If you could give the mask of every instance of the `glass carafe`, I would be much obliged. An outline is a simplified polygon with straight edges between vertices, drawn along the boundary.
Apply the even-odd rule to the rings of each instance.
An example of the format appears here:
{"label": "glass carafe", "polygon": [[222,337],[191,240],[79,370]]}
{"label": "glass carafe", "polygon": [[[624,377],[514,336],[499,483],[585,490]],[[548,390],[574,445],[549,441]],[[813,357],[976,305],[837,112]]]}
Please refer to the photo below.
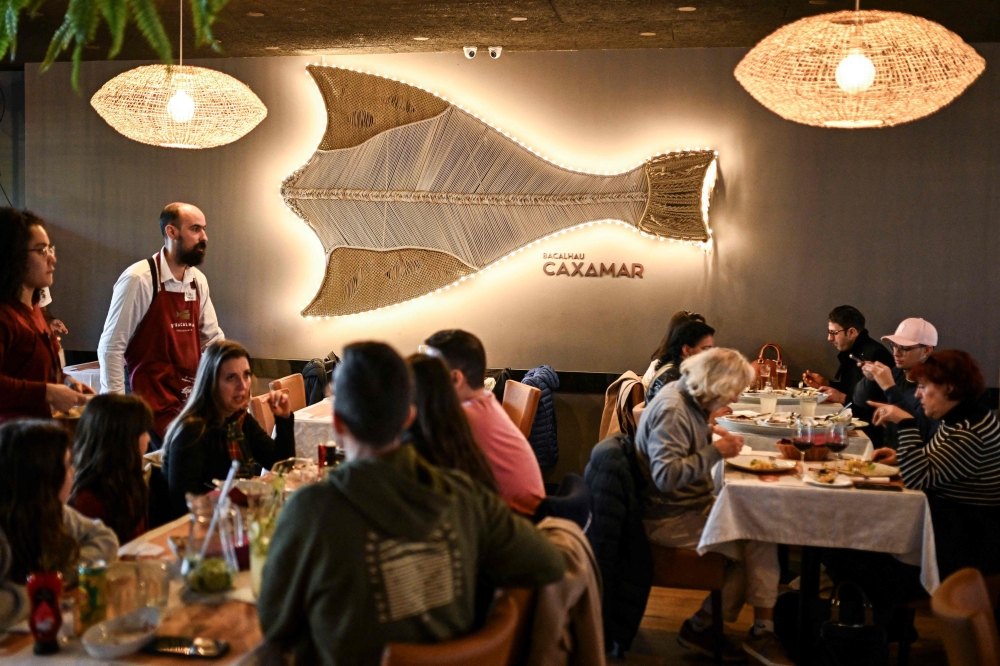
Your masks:
{"label": "glass carafe", "polygon": [[[223,501],[215,493],[200,496],[186,495],[187,503],[191,513],[190,527],[182,573],[192,591],[200,593],[217,593],[231,589],[235,577],[239,570],[235,549],[235,544],[243,544],[244,540],[242,518],[238,508],[230,503],[227,498]],[[213,529],[212,524],[217,505],[219,509],[219,516]]]}

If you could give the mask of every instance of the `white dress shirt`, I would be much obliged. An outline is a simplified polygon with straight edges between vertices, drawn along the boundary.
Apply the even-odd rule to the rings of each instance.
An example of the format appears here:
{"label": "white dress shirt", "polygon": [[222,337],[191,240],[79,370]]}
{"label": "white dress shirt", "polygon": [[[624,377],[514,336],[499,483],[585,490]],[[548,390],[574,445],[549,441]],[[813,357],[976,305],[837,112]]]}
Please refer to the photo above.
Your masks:
{"label": "white dress shirt", "polygon": [[[100,365],[101,393],[124,393],[125,385],[124,353],[136,330],[151,305],[153,296],[153,277],[147,260],[143,259],[127,268],[118,279],[114,287],[111,303],[98,348],[98,358]],[[187,266],[181,281],[175,279],[161,249],[159,255],[158,268],[163,290],[182,293],[194,279],[200,301],[200,334],[202,349],[216,340],[224,339],[224,334],[218,324],[216,312],[210,298],[207,280],[204,274],[196,268]]]}

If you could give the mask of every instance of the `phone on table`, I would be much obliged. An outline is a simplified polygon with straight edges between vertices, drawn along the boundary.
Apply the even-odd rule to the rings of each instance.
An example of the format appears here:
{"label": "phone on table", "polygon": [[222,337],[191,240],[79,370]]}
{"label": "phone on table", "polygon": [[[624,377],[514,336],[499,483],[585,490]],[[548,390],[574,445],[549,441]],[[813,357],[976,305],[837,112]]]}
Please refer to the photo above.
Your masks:
{"label": "phone on table", "polygon": [[191,638],[172,636],[158,636],[143,649],[144,652],[151,654],[197,658],[214,659],[222,656],[228,652],[229,646],[228,642],[219,640],[204,638]]}

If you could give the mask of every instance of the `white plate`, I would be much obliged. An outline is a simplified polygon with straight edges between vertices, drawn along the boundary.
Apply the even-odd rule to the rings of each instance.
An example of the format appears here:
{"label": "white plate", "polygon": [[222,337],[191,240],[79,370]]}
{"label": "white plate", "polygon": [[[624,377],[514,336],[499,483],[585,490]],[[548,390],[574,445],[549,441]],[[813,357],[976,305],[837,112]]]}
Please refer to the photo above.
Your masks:
{"label": "white plate", "polygon": [[805,475],[804,482],[805,483],[812,486],[828,488],[848,488],[854,485],[852,481],[849,477],[842,474],[839,474],[832,483],[824,483],[817,480],[810,472]]}
{"label": "white plate", "polygon": [[857,478],[867,478],[890,477],[900,474],[900,468],[891,466],[880,463],[868,463],[875,466],[870,471],[864,474],[851,474],[843,470],[848,461],[834,461],[832,467],[842,471],[843,474]]}
{"label": "white plate", "polygon": [[[784,472],[795,468],[796,462],[775,457],[760,455],[740,455],[726,460],[726,463],[741,470],[753,473],[762,474],[771,474]],[[775,465],[776,469],[762,469],[751,467],[751,460],[758,460],[771,462]]]}
{"label": "white plate", "polygon": [[[144,607],[131,613],[97,624],[86,631],[82,637],[82,643],[87,652],[93,657],[99,659],[115,659],[136,653],[145,645],[153,639],[160,623],[160,610],[155,607]],[[126,636],[128,640],[121,640]]]}
{"label": "white plate", "polygon": [[[794,437],[796,429],[794,421],[787,423],[760,423],[756,421],[736,420],[723,416],[716,419],[719,425],[730,432],[761,435],[769,437]],[[853,420],[849,431],[866,426],[866,422]]]}
{"label": "white plate", "polygon": [[[737,402],[747,404],[759,404],[761,392],[754,393],[742,393]],[[777,393],[778,401],[778,405],[798,405],[800,401],[800,397]],[[827,400],[829,394],[821,393],[817,396],[817,404],[820,404]]]}

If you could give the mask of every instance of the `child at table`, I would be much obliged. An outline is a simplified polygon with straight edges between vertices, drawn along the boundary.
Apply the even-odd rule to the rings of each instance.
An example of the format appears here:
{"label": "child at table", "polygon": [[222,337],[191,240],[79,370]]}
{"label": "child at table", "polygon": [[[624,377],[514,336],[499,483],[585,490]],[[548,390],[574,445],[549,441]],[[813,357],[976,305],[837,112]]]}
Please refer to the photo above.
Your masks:
{"label": "child at table", "polygon": [[103,394],[90,400],[77,426],[74,453],[75,474],[69,504],[87,517],[101,520],[114,530],[121,544],[130,541],[147,531],[149,500],[149,490],[143,473],[143,459],[150,441],[149,431],[153,424],[153,414],[142,398],[135,395]]}
{"label": "child at table", "polygon": [[6,534],[12,556],[8,579],[20,585],[32,571],[60,571],[66,585],[76,584],[78,565],[82,562],[103,560],[109,563],[116,559],[119,542],[114,532],[100,521],[90,520],[66,504],[71,489],[73,476],[68,433],[52,421],[20,420],[3,424],[0,428],[0,529]]}

